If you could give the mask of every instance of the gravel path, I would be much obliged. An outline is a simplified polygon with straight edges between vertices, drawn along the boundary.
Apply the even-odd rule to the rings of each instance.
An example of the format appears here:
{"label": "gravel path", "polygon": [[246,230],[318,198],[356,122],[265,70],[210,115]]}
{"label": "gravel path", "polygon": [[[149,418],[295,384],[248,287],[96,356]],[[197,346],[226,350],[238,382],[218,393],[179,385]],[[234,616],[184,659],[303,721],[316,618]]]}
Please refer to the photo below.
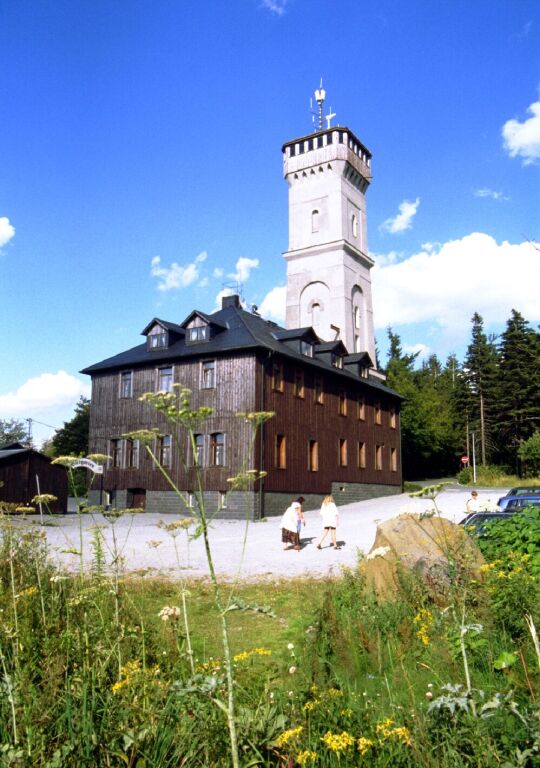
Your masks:
{"label": "gravel path", "polygon": [[[216,520],[211,525],[211,544],[216,572],[231,579],[240,571],[240,580],[271,579],[310,575],[321,577],[327,574],[338,573],[341,566],[355,566],[358,551],[368,552],[374,541],[377,523],[407,511],[424,512],[432,507],[430,500],[411,498],[405,494],[348,504],[339,508],[340,518],[337,536],[341,549],[335,552],[326,539],[322,550],[317,550],[316,544],[321,531],[319,510],[305,512],[306,525],[302,532],[302,551],[283,551],[281,541],[280,518],[270,518],[265,521],[249,524],[243,559],[242,547],[246,525],[241,521]],[[173,576],[179,574],[172,537],[157,525],[161,519],[167,524],[176,518],[145,513],[122,517],[115,524],[118,545],[124,559],[125,570],[129,572],[147,572]],[[45,530],[53,559],[64,568],[75,571],[79,566],[78,556],[64,550],[79,548],[79,520],[76,514],[63,517],[45,518]],[[183,530],[177,538],[182,576],[189,578],[207,576],[208,570],[202,537],[188,543]],[[471,492],[456,485],[448,487],[436,500],[443,516],[458,523],[464,517],[465,503]],[[100,515],[83,518],[85,561],[89,564],[93,558],[92,542],[93,528],[97,523],[101,526],[109,548],[112,542],[111,527]],[[479,489],[480,501],[495,504],[506,489]],[[32,526],[40,526],[39,515],[26,518]],[[111,560],[110,552],[106,552],[107,562]],[[29,524],[18,520],[17,525]]]}

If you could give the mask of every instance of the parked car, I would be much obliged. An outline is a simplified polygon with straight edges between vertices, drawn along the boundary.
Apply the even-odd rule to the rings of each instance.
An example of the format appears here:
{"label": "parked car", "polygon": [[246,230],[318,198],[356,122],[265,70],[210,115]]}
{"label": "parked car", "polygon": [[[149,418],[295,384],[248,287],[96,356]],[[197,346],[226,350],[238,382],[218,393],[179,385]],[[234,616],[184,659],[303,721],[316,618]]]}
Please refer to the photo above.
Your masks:
{"label": "parked car", "polygon": [[501,506],[501,501],[509,497],[520,496],[526,495],[529,496],[540,495],[540,486],[522,486],[518,487],[512,488],[504,496],[500,498],[498,502],[498,506]]}
{"label": "parked car", "polygon": [[535,506],[540,506],[540,493],[535,494],[508,495],[499,499],[497,507],[498,506],[499,510],[504,511],[509,509],[518,510],[530,505]]}
{"label": "parked car", "polygon": [[515,511],[507,511],[503,512],[499,511],[495,512],[487,512],[486,511],[469,513],[459,524],[462,525],[475,535],[480,536],[484,534],[486,524],[496,520],[505,520],[513,517]]}

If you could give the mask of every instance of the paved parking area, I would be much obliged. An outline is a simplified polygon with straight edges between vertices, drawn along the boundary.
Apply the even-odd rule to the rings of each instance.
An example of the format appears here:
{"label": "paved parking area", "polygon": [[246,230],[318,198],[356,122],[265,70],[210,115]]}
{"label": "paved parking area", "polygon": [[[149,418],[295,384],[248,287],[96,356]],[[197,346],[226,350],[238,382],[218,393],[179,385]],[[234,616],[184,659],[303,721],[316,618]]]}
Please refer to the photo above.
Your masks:
{"label": "paved parking area", "polygon": [[[308,575],[323,577],[328,574],[337,573],[342,565],[355,566],[359,551],[368,552],[374,541],[377,523],[407,511],[421,513],[433,507],[427,499],[412,499],[406,494],[359,502],[340,507],[340,521],[337,537],[342,549],[335,551],[326,543],[321,551],[315,547],[322,528],[318,510],[305,512],[306,526],[302,531],[302,551],[282,551],[280,518],[270,518],[265,521],[247,524],[242,521],[216,520],[211,523],[211,544],[216,571],[227,578],[254,579],[271,579]],[[158,526],[159,521],[171,522],[174,517],[143,513],[120,518],[115,525],[116,538],[123,557],[125,570],[131,572],[142,571],[189,578],[207,576],[208,569],[202,537],[188,543],[183,530],[177,539],[180,558],[179,570],[171,536]],[[65,551],[79,547],[79,519],[77,515],[45,519],[44,527],[53,559],[63,567],[74,570],[80,565],[77,556]],[[471,492],[456,485],[448,487],[437,497],[437,504],[443,516],[458,523],[465,515],[465,504]],[[82,517],[84,561],[89,565],[93,559],[92,538],[95,525],[101,525],[108,549],[107,560],[111,559],[112,539],[111,525],[99,515]],[[506,489],[478,489],[481,502],[493,505]],[[16,524],[39,526],[41,521],[37,515]]]}

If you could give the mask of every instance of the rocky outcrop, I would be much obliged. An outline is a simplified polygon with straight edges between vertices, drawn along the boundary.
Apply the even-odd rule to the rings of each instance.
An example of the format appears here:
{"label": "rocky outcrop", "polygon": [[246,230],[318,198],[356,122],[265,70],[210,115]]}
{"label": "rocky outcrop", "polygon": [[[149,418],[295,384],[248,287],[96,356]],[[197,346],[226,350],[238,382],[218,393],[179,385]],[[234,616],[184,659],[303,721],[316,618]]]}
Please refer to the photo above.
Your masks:
{"label": "rocky outcrop", "polygon": [[480,567],[484,562],[484,558],[476,545],[461,527],[439,516],[420,516],[412,514],[405,514],[383,522],[378,526],[374,545],[362,565],[365,570],[367,582],[382,599],[395,597],[408,574],[413,574],[425,585],[433,600],[443,604],[450,588],[460,581],[480,578]]}

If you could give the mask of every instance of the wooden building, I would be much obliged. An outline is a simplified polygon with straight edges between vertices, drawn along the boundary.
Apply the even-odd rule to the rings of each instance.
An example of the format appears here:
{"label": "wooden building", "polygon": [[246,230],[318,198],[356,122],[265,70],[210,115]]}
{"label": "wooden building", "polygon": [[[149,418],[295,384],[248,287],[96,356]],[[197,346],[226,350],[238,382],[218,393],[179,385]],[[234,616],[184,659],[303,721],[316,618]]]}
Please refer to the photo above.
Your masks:
{"label": "wooden building", "polygon": [[[143,331],[145,343],[82,370],[92,377],[89,453],[107,453],[110,457],[102,482],[111,504],[120,507],[140,506],[154,512],[187,512],[141,445],[124,437],[127,432],[157,427],[162,435],[156,439],[155,452],[192,505],[195,485],[194,460],[185,431],[173,428],[150,406],[139,399],[147,391],[171,391],[175,382],[192,390],[192,406],[211,406],[213,413],[196,435],[196,451],[209,507],[225,517],[258,517],[280,514],[293,498],[304,495],[306,510],[318,506],[325,495],[332,493],[338,504],[401,491],[400,420],[400,396],[385,385],[367,353],[348,353],[341,341],[322,342],[312,328],[286,329],[243,309],[237,296],[224,297],[222,309],[210,315],[194,310],[180,325],[154,318]],[[228,481],[244,464],[250,443],[251,427],[236,413],[272,410],[276,415],[260,429],[251,465],[268,473],[252,492],[228,492]],[[98,502],[98,491],[93,491],[90,500]]]}
{"label": "wooden building", "polygon": [[25,506],[29,505],[34,497],[40,493],[53,494],[58,500],[50,505],[51,512],[67,512],[68,484],[67,474],[64,467],[51,464],[51,459],[40,453],[18,443],[0,448],[0,500]]}

